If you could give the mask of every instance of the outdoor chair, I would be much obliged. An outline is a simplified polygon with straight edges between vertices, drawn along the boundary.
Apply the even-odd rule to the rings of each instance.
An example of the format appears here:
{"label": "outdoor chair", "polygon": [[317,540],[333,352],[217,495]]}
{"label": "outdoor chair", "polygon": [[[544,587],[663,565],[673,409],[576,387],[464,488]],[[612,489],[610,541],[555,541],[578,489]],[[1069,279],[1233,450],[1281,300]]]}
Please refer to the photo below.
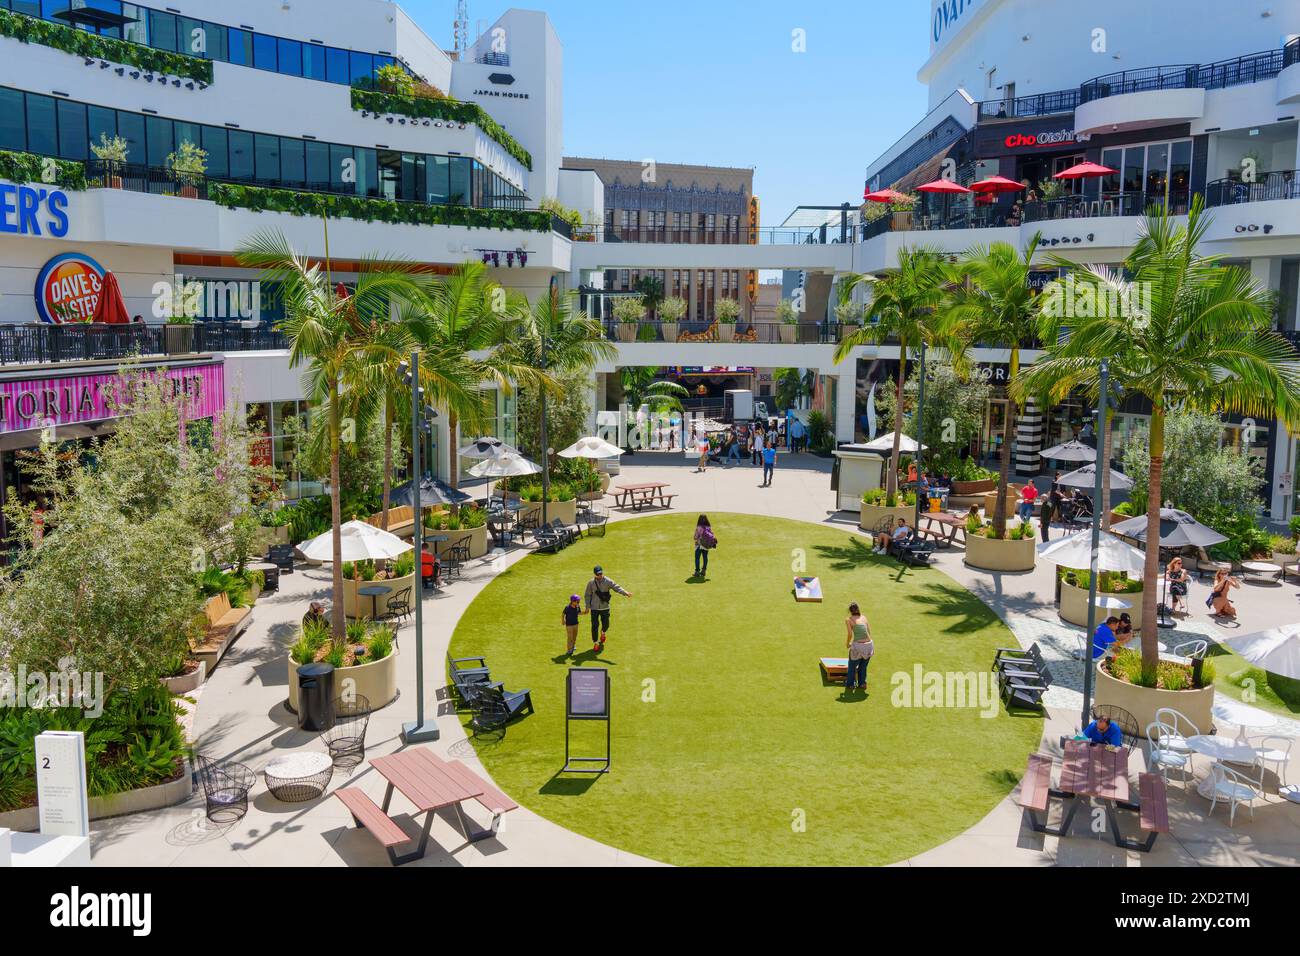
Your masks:
{"label": "outdoor chair", "polygon": [[538,553],[556,553],[569,545],[570,538],[566,531],[562,529],[558,531],[552,526],[542,526],[535,529],[533,533]]}
{"label": "outdoor chair", "polygon": [[541,508],[531,508],[527,510],[519,512],[516,527],[521,536],[521,540],[525,539],[530,532],[535,534],[540,525],[541,517]]}
{"label": "outdoor chair", "polygon": [[580,532],[576,529],[565,525],[561,519],[557,518],[552,520],[550,527],[556,532],[566,537],[569,544],[575,543],[580,538]]}
{"label": "outdoor chair", "polygon": [[1041,650],[1038,644],[1034,642],[1028,650],[1017,648],[1001,648],[997,649],[991,670],[999,670],[1004,663],[1008,664],[1015,663],[1023,666],[1030,660],[1042,662]]}
{"label": "outdoor chair", "polygon": [[1183,787],[1186,791],[1187,780],[1192,776],[1190,752],[1180,752],[1163,747],[1161,741],[1167,738],[1168,729],[1158,722],[1153,722],[1145,728],[1149,751],[1148,764],[1153,770],[1158,770],[1162,778],[1168,783],[1168,771],[1178,770],[1183,776]]}
{"label": "outdoor chair", "polygon": [[599,530],[600,535],[604,537],[609,521],[609,512],[605,505],[598,502],[589,502],[587,507],[578,515],[579,526],[585,525],[587,535],[591,536]]}
{"label": "outdoor chair", "polygon": [[332,728],[322,736],[335,768],[349,771],[363,763],[365,751],[365,740],[371,708],[367,696],[356,696],[350,699],[340,698],[333,703],[335,718]]}
{"label": "outdoor chair", "polygon": [[1235,822],[1235,812],[1238,805],[1245,804],[1249,807],[1253,822],[1253,802],[1263,796],[1262,790],[1244,774],[1231,769],[1219,762],[1215,762],[1210,765],[1210,781],[1208,789],[1211,801],[1207,815],[1211,815],[1219,802],[1225,802],[1229,808],[1229,826],[1233,826]]}
{"label": "outdoor chair", "polygon": [[1013,706],[1036,709],[1045,712],[1043,697],[1054,681],[1053,675],[1047,666],[1043,665],[1036,676],[1032,677],[1019,672],[1006,672],[999,675],[1000,695],[1009,711]]}
{"label": "outdoor chair", "polygon": [[1155,713],[1154,718],[1166,731],[1162,736],[1160,742],[1162,748],[1181,753],[1191,753],[1186,740],[1190,737],[1200,736],[1201,732],[1189,718],[1172,708],[1160,708]]}
{"label": "outdoor chair", "polygon": [[473,688],[490,682],[490,672],[483,657],[452,659],[448,653],[447,658],[450,687],[457,697],[467,704]]}
{"label": "outdoor chair", "polygon": [[1279,782],[1279,791],[1288,790],[1287,771],[1294,742],[1292,738],[1273,735],[1252,738],[1250,742],[1257,755],[1255,765],[1259,771],[1259,787],[1263,788],[1264,775],[1270,764],[1276,767],[1276,772]]}
{"label": "outdoor chair", "polygon": [[292,575],[294,571],[294,546],[289,544],[277,544],[270,548],[268,554],[268,562],[276,564],[279,568],[281,575]]}
{"label": "outdoor chair", "polygon": [[390,597],[387,602],[387,617],[391,619],[395,617],[404,622],[412,612],[411,600],[412,596],[412,588],[408,587],[399,592],[396,596]]}
{"label": "outdoor chair", "polygon": [[1204,640],[1192,640],[1179,645],[1175,646],[1172,652],[1174,656],[1188,660],[1203,659],[1208,651],[1208,642]]}
{"label": "outdoor chair", "polygon": [[934,554],[934,544],[922,539],[914,533],[902,541],[891,540],[889,551],[902,562],[910,566],[917,567],[929,566]]}
{"label": "outdoor chair", "polygon": [[476,737],[482,734],[496,734],[504,736],[506,726],[519,717],[534,713],[530,689],[517,692],[506,692],[501,686],[487,688],[481,688],[474,693],[471,705],[473,711],[470,726]]}
{"label": "outdoor chair", "polygon": [[257,781],[257,774],[244,764],[236,762],[217,763],[202,755],[197,756],[199,779],[205,795],[206,812],[207,820],[220,825],[232,824],[243,818],[247,811],[249,792]]}
{"label": "outdoor chair", "polygon": [[1129,747],[1135,749],[1139,746],[1142,733],[1136,717],[1125,709],[1114,705],[1098,705],[1093,708],[1092,715],[1094,720],[1105,718],[1119,727],[1125,744]]}

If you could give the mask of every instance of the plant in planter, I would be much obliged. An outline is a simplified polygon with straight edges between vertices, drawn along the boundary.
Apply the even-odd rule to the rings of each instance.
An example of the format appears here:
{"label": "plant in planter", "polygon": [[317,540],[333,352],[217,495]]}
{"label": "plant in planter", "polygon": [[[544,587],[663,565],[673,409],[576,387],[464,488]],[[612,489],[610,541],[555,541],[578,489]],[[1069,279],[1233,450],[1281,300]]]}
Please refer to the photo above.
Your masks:
{"label": "plant in planter", "polygon": [[198,187],[205,180],[208,158],[208,153],[191,141],[186,140],[181,143],[178,149],[167,156],[166,167],[181,188],[179,193],[186,198],[198,198]]}
{"label": "plant in planter", "polygon": [[664,342],[677,342],[679,333],[679,324],[688,311],[688,303],[680,297],[670,297],[665,299],[660,303],[658,311]]}
{"label": "plant in planter", "polygon": [[734,337],[735,327],[741,311],[739,302],[735,299],[729,298],[721,298],[716,304],[714,312],[718,325],[718,332],[720,341],[732,341]]}
{"label": "plant in planter", "polygon": [[777,318],[779,322],[780,341],[785,344],[791,344],[795,341],[799,319],[799,313],[792,300],[783,298],[777,305]]}
{"label": "plant in planter", "polygon": [[121,167],[128,161],[129,145],[126,139],[120,136],[109,137],[107,133],[101,133],[99,143],[90,143],[90,148],[95,157],[105,166],[104,183],[109,188],[122,189]]}
{"label": "plant in planter", "polygon": [[380,67],[375,74],[375,83],[379,90],[388,94],[400,96],[413,96],[415,91],[415,79],[398,64],[390,64]]}
{"label": "plant in planter", "polygon": [[618,333],[621,342],[632,342],[636,341],[639,325],[646,315],[646,307],[643,295],[621,297],[613,304],[613,315],[619,324]]}

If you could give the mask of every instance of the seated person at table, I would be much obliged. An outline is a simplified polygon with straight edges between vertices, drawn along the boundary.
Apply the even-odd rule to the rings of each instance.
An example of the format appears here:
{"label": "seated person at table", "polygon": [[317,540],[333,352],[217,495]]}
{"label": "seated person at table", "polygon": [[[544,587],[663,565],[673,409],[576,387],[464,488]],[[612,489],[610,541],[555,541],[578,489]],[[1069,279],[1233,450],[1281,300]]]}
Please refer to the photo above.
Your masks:
{"label": "seated person at table", "polygon": [[421,571],[422,581],[425,587],[437,587],[441,585],[441,565],[437,555],[432,552],[428,543],[423,543],[421,555]]}
{"label": "seated person at table", "polygon": [[1093,637],[1093,660],[1098,660],[1105,656],[1114,645],[1126,645],[1133,638],[1130,630],[1127,635],[1121,633],[1123,623],[1120,618],[1112,616],[1104,623],[1098,627]]}
{"label": "seated person at table", "polygon": [[325,613],[325,608],[323,604],[319,602],[312,602],[307,613],[303,616],[302,623],[304,628],[313,623],[328,623],[328,619]]}
{"label": "seated person at table", "polygon": [[1122,746],[1123,739],[1120,727],[1104,716],[1099,716],[1084,730],[1083,735],[1091,744],[1118,747]]}
{"label": "seated person at table", "polygon": [[878,535],[877,546],[873,553],[877,555],[887,555],[891,543],[898,545],[904,544],[912,535],[912,530],[907,524],[905,519],[898,518],[898,527],[891,533],[882,533]]}

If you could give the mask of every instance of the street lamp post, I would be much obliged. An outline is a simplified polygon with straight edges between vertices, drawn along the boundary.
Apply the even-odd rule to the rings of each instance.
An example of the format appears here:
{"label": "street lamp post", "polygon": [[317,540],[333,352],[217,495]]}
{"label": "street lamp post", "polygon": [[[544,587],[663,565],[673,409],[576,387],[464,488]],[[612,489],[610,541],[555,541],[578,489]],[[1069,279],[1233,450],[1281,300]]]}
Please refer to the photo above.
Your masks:
{"label": "street lamp post", "polygon": [[[1102,495],[1103,469],[1109,467],[1109,461],[1102,461],[1100,454],[1097,458],[1091,542],[1088,625],[1085,639],[1083,705],[1082,709],[1081,726],[1086,728],[1090,722],[1091,704],[1094,682],[1094,667],[1093,636],[1097,628],[1098,557],[1102,524],[1101,499]],[[1099,372],[1099,406],[1097,410],[1098,435],[1102,434],[1105,426],[1109,401],[1108,389],[1109,369],[1108,362],[1103,360]]]}
{"label": "street lamp post", "polygon": [[[923,421],[926,379],[926,366],[927,352],[926,343],[922,339],[920,355],[920,374],[918,394],[918,403],[915,428],[917,446],[918,480],[917,487],[920,488],[920,478],[924,473],[924,461],[925,447],[923,443]],[[916,499],[916,513],[913,527],[915,532],[918,536],[923,508],[928,508],[928,502],[923,503],[918,492]]]}
{"label": "street lamp post", "polygon": [[[547,400],[545,384],[540,387],[540,440],[542,459],[543,498],[542,503],[542,516],[541,523],[544,527],[549,524],[548,502],[550,487],[548,435],[547,420]],[[544,376],[547,366],[547,333],[543,327],[540,344],[540,369]]]}
{"label": "street lamp post", "polygon": [[414,545],[417,583],[414,608],[416,675],[416,721],[403,725],[402,736],[406,745],[435,741],[441,738],[436,722],[425,720],[423,618],[422,614],[423,594],[422,554],[423,520],[421,497],[422,472],[421,433],[426,411],[419,382],[419,351],[412,353],[408,373],[412,391],[411,402],[412,438],[412,484],[414,520]]}

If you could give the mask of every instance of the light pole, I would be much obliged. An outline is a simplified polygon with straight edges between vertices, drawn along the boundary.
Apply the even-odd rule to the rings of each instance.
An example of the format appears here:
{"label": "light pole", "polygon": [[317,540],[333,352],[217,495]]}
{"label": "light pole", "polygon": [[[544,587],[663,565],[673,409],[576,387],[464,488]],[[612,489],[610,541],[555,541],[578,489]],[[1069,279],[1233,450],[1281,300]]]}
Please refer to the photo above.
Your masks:
{"label": "light pole", "polygon": [[[543,460],[542,465],[543,494],[541,523],[544,527],[549,524],[548,504],[550,487],[548,435],[547,420],[547,400],[545,384],[540,387],[540,411],[541,415],[540,428],[540,443]],[[544,327],[541,332],[540,351],[540,371],[545,375],[547,364],[547,331]]]}
{"label": "light pole", "polygon": [[[1097,628],[1098,560],[1102,522],[1101,502],[1103,467],[1108,468],[1109,462],[1097,457],[1091,543],[1088,626],[1085,638],[1083,703],[1081,728],[1090,724],[1091,704],[1094,681],[1094,634]],[[1102,360],[1099,372],[1099,406],[1097,410],[1098,434],[1102,434],[1105,426],[1109,401],[1108,387],[1109,371],[1108,361]]]}
{"label": "light pole", "polygon": [[413,352],[408,366],[405,362],[399,369],[409,381],[411,388],[412,485],[414,521],[414,547],[418,582],[414,606],[416,675],[416,721],[403,725],[402,736],[406,745],[439,740],[440,734],[436,722],[426,720],[425,713],[422,599],[423,595],[422,553],[423,519],[421,497],[422,468],[421,433],[427,421],[435,417],[437,412],[426,407],[423,401],[423,390],[419,385],[419,351]]}
{"label": "light pole", "polygon": [[[920,488],[920,479],[924,473],[924,459],[925,447],[923,443],[923,421],[926,379],[926,366],[927,350],[925,342],[922,338],[920,354],[920,373],[918,395],[918,403],[915,429],[917,446],[918,480],[917,487]],[[923,508],[928,508],[928,502],[923,503],[919,494],[916,495],[916,513],[913,528],[918,537]]]}

